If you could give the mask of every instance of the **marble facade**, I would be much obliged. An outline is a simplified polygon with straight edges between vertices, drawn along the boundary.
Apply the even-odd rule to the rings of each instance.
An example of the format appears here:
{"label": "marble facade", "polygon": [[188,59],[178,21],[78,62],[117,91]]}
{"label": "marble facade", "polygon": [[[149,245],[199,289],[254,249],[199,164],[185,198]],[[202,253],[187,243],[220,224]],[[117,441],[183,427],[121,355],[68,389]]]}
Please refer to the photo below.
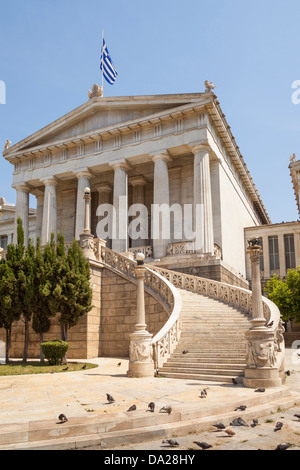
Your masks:
{"label": "marble facade", "polygon": [[[128,212],[128,208],[137,203],[142,204],[148,209],[143,221],[148,228],[147,236],[133,241],[128,235],[120,239],[108,240],[108,246],[119,252],[145,251],[147,261],[166,266],[176,265],[182,270],[208,270],[215,279],[217,270],[233,274],[232,282],[246,282],[246,265],[244,239],[244,227],[268,224],[270,220],[215,94],[209,90],[203,93],[148,96],[111,97],[95,96],[81,106],[20,142],[4,150],[3,155],[14,166],[13,185],[17,193],[15,215],[22,218],[26,236],[29,232],[29,194],[35,195],[37,200],[35,235],[40,237],[43,245],[49,241],[51,232],[63,232],[67,243],[80,236],[84,227],[84,205],[83,194],[86,187],[91,188],[91,232],[97,237],[97,225],[102,218],[96,214],[100,204],[113,204],[118,216],[115,229],[126,233],[132,216]],[[195,250],[189,239],[176,237],[178,227],[173,224],[175,215],[171,214],[169,238],[151,239],[151,232],[156,229],[152,209],[153,204],[163,204],[183,206],[201,204],[203,208],[200,231],[203,237],[201,250]],[[126,201],[121,207],[120,200]]]}

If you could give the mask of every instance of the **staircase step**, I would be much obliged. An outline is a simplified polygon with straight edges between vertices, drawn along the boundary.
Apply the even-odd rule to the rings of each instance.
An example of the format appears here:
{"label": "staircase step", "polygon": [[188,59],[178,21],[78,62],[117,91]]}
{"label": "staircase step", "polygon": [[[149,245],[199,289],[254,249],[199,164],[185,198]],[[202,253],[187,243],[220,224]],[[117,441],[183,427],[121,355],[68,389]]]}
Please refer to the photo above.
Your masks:
{"label": "staircase step", "polygon": [[210,381],[226,383],[232,383],[232,378],[243,377],[243,375],[238,375],[234,374],[231,376],[224,375],[218,374],[212,375],[214,374],[207,374],[201,373],[197,374],[193,373],[185,373],[171,372],[167,372],[163,371],[160,375],[167,378],[188,379],[193,380]]}
{"label": "staircase step", "polygon": [[207,364],[206,362],[199,362],[195,363],[191,361],[192,362],[179,362],[172,360],[168,360],[164,365],[162,370],[165,370],[165,368],[178,368],[178,370],[184,366],[185,370],[192,369],[201,369],[199,370],[205,369],[209,370],[218,369],[244,370],[246,364],[239,363],[235,364],[230,363],[211,363]]}

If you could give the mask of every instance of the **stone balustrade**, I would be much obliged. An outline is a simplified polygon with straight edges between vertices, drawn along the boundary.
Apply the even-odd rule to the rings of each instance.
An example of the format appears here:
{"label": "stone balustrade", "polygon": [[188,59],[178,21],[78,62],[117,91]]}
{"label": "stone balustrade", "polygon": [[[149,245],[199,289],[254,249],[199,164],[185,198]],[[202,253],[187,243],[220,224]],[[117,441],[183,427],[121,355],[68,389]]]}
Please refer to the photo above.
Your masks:
{"label": "stone balustrade", "polygon": [[[162,303],[169,314],[169,319],[162,329],[155,336],[152,341],[154,363],[156,368],[161,367],[165,361],[169,358],[179,341],[181,332],[181,297],[178,289],[185,290],[207,296],[228,304],[232,304],[250,315],[252,311],[252,292],[243,288],[212,280],[169,270],[153,266],[146,266],[145,281],[145,289],[154,296]],[[274,353],[272,360],[272,365],[282,371],[284,356],[284,340],[283,335],[284,329],[279,310],[275,304],[265,297],[262,297],[263,313],[267,324],[272,323],[269,333],[273,333],[274,343],[272,349]],[[136,262],[125,256],[109,249],[104,246],[100,246],[99,260],[106,266],[136,283],[135,274]]]}

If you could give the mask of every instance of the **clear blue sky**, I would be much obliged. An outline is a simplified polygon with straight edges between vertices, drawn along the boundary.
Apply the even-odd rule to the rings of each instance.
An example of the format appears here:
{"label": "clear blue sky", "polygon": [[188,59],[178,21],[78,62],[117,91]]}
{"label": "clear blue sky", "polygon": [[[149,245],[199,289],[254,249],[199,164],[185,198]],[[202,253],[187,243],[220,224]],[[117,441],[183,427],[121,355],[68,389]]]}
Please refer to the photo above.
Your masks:
{"label": "clear blue sky", "polygon": [[[300,159],[300,106],[292,103],[292,82],[300,79],[300,0],[184,0],[50,0],[0,0],[0,42],[1,48],[0,79],[6,83],[6,105],[0,104],[0,144],[1,152],[8,137],[14,144],[87,101],[87,93],[93,84],[102,82],[99,67],[102,29],[118,74],[117,82],[113,86],[105,85],[105,96],[203,92],[205,79],[212,80],[217,87],[215,91],[266,208],[273,222],[297,220],[298,214],[289,171],[289,156],[294,152]],[[0,166],[0,194],[10,202],[15,203],[15,192],[12,188],[12,166],[1,157]]]}

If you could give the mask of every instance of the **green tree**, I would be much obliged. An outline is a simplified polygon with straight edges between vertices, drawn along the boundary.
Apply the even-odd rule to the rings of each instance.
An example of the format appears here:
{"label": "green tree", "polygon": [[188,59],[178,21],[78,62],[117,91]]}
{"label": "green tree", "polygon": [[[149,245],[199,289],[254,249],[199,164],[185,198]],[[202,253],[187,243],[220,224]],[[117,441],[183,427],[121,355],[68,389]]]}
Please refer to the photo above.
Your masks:
{"label": "green tree", "polygon": [[91,310],[92,306],[92,290],[90,286],[90,275],[89,264],[83,254],[78,242],[74,239],[73,245],[69,247],[67,255],[65,254],[64,241],[62,236],[58,236],[57,252],[58,268],[57,267],[58,281],[54,291],[54,296],[56,304],[56,309],[59,314],[59,322],[61,326],[63,341],[68,341],[68,337],[69,329],[77,325],[80,318]]}
{"label": "green tree", "polygon": [[[6,335],[6,363],[10,362],[9,361],[9,352],[11,344],[11,334],[12,324],[19,319],[19,314],[16,310],[14,306],[17,292],[17,281],[13,270],[5,260],[1,260],[0,263],[0,327],[5,329]],[[8,245],[8,252],[10,249]]]}
{"label": "green tree", "polygon": [[[40,346],[44,341],[44,334],[50,330],[51,324],[51,317],[54,315],[51,309],[51,296],[53,295],[54,283],[53,275],[54,265],[56,262],[56,256],[54,236],[46,246],[42,252],[40,244],[40,239],[38,238],[36,246],[35,257],[34,270],[33,289],[35,293],[35,301],[32,307],[32,328],[40,337]],[[41,345],[40,347],[40,358],[41,362],[44,362],[44,355]]]}
{"label": "green tree", "polygon": [[274,276],[267,284],[265,291],[269,299],[273,301],[277,306],[281,313],[283,321],[288,321],[292,319],[300,324],[300,268],[289,270],[285,279],[279,279],[278,276]]}
{"label": "green tree", "polygon": [[23,358],[23,362],[27,362],[29,339],[29,330],[30,324],[37,299],[37,293],[35,289],[35,262],[36,264],[35,255],[36,255],[34,246],[29,239],[28,244],[23,260],[20,264],[20,269],[18,273],[19,297],[20,308],[22,309],[22,316],[25,326]]}

